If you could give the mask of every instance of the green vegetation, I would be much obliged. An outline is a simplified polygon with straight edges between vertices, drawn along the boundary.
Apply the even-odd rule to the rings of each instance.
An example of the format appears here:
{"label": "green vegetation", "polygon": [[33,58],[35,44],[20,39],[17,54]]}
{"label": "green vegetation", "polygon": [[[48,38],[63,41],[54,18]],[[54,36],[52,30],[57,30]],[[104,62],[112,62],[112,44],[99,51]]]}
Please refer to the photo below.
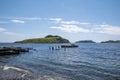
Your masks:
{"label": "green vegetation", "polygon": [[109,41],[103,41],[100,43],[120,43],[120,40],[115,40],[117,41],[111,40],[107,40]]}
{"label": "green vegetation", "polygon": [[78,41],[75,43],[97,43],[91,40],[81,40],[83,41]]}
{"label": "green vegetation", "polygon": [[39,38],[27,39],[22,41],[18,41],[14,43],[69,43],[69,40],[63,38],[59,36],[47,35],[49,36],[47,36],[44,38]]}

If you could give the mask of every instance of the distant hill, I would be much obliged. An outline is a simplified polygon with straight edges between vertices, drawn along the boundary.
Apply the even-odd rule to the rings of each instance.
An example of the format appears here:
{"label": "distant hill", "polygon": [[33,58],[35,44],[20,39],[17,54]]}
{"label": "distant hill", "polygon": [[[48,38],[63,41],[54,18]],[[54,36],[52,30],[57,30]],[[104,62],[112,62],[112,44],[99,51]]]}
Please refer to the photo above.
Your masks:
{"label": "distant hill", "polygon": [[115,40],[117,41],[113,40],[109,40],[107,41],[103,41],[100,43],[120,43],[120,40]]}
{"label": "distant hill", "polygon": [[17,41],[14,43],[70,43],[70,41],[66,39],[56,35],[55,36],[53,35],[47,35],[47,36],[43,38],[39,38],[27,39],[21,41]]}
{"label": "distant hill", "polygon": [[83,41],[78,41],[75,43],[97,43],[91,40],[81,40]]}

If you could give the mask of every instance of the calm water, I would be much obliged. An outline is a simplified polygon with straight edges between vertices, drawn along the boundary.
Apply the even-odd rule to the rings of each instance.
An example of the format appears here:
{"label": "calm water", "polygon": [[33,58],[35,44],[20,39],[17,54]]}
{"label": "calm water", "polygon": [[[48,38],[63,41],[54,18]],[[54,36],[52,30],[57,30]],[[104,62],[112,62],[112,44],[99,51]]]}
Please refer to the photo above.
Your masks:
{"label": "calm water", "polygon": [[[0,73],[0,77],[5,78],[5,77],[10,78],[9,76],[10,75],[15,74],[14,72],[15,70],[19,72],[21,71],[19,70],[26,72],[24,71],[28,71],[31,73],[29,74],[25,74],[24,78],[25,77],[31,74],[33,74],[27,78],[34,80],[40,79],[42,80],[40,77],[38,78],[39,75],[46,76],[44,75],[49,76],[47,80],[57,80],[56,76],[57,77],[58,77],[65,80],[120,80],[120,44],[116,43],[80,43],[78,48],[72,48],[64,50],[65,49],[55,50],[53,51],[49,50],[49,46],[57,46],[61,44],[21,44],[5,43],[1,43],[0,46],[13,46],[28,47],[36,49],[36,51],[33,51],[33,50],[28,53],[23,53],[19,55],[4,56],[0,56],[0,64],[1,68]],[[52,77],[54,79],[49,79]],[[8,73],[12,73],[10,74],[8,75]],[[5,72],[5,74],[2,73]],[[37,75],[36,77],[34,76]],[[2,70],[3,68],[3,72]]]}

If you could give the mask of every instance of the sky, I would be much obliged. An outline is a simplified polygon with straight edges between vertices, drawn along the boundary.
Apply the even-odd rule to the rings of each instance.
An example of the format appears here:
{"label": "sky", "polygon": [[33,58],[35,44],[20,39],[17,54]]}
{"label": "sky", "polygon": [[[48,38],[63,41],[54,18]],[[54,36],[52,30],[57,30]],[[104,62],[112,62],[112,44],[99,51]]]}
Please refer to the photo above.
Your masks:
{"label": "sky", "polygon": [[18,41],[31,38],[40,38],[44,37],[49,34],[54,35],[58,35],[68,39],[72,42],[78,41],[81,40],[92,40],[97,42],[109,40],[120,40],[120,0],[0,0],[0,42],[11,42]]}

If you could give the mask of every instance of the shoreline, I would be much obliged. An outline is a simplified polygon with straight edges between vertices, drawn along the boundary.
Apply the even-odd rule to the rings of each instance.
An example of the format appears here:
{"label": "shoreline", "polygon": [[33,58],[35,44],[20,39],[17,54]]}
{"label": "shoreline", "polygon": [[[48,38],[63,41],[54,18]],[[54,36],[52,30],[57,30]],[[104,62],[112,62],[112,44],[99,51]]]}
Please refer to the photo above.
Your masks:
{"label": "shoreline", "polygon": [[19,54],[27,52],[30,52],[28,51],[32,49],[33,48],[28,48],[16,47],[11,46],[7,47],[0,46],[0,56],[4,55],[8,55]]}

